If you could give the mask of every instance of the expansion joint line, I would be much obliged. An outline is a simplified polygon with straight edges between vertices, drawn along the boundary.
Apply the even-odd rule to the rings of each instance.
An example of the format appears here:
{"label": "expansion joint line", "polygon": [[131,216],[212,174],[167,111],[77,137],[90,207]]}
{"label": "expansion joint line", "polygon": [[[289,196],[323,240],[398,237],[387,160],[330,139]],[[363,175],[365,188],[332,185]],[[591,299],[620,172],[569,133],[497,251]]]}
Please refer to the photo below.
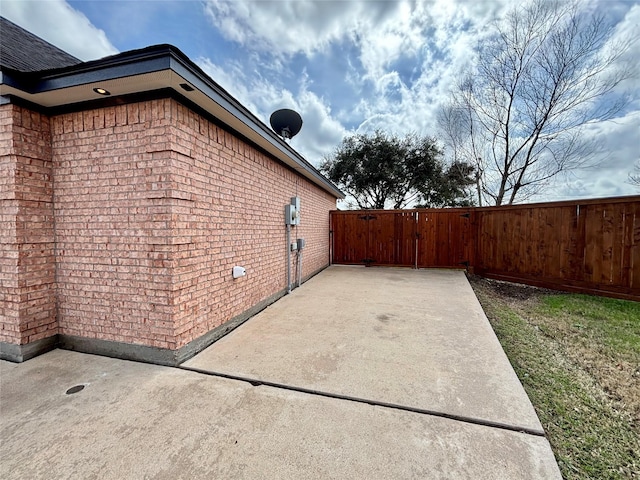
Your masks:
{"label": "expansion joint line", "polygon": [[425,409],[363,398],[311,389],[241,376],[230,374],[205,370],[198,368],[181,365],[177,365],[176,368],[210,376],[223,378],[245,382],[255,386],[265,386],[312,395],[364,404],[436,417],[444,418],[465,423],[483,426],[516,432],[539,437],[545,437],[544,432],[539,430],[476,418],[459,415],[433,410]]}

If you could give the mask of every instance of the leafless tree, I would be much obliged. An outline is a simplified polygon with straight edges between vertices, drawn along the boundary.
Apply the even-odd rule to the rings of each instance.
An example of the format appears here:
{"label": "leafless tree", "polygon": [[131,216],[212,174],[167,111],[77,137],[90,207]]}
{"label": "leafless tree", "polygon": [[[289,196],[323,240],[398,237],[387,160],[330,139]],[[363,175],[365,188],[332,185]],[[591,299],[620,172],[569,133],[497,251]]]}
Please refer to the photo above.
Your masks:
{"label": "leafless tree", "polygon": [[640,160],[639,162],[635,164],[634,171],[635,172],[629,173],[629,183],[638,187],[640,187]]}
{"label": "leafless tree", "polygon": [[473,119],[473,112],[468,102],[463,101],[456,105],[452,103],[448,104],[438,112],[438,121],[441,137],[445,144],[451,148],[452,163],[466,163],[475,166],[474,176],[476,193],[479,206],[483,206],[483,184],[486,168],[478,141],[479,137]]}
{"label": "leafless tree", "polygon": [[449,103],[442,108],[438,120],[442,136],[455,160],[472,163],[476,168],[476,189],[480,206],[484,202],[499,205],[525,199],[541,191],[552,177],[586,165],[594,154],[594,142],[585,139],[582,131],[589,123],[611,119],[624,107],[627,98],[615,88],[632,74],[631,68],[621,67],[619,59],[630,47],[632,39],[614,40],[614,27],[605,17],[588,10],[579,3],[536,0],[516,7],[494,25],[494,32],[477,50],[477,60],[454,88]]}

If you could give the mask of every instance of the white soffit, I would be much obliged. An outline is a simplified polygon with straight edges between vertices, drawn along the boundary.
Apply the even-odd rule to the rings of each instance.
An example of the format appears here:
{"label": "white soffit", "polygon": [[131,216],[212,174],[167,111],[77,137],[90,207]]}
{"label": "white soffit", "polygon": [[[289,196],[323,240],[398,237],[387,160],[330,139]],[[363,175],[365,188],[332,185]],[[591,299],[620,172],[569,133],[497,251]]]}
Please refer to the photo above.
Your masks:
{"label": "white soffit", "polygon": [[[167,88],[171,88],[200,107],[219,120],[241,134],[320,187],[331,192],[336,193],[333,189],[328,190],[326,185],[319,184],[316,175],[290,156],[262,134],[230,112],[208,95],[170,68],[158,71],[93,82],[52,90],[35,93],[29,93],[5,84],[0,84],[0,96],[12,95],[47,108],[52,108],[108,98],[95,92],[93,88],[102,88],[108,91],[111,97],[154,91]],[[195,89],[187,92],[180,85],[186,83]]]}

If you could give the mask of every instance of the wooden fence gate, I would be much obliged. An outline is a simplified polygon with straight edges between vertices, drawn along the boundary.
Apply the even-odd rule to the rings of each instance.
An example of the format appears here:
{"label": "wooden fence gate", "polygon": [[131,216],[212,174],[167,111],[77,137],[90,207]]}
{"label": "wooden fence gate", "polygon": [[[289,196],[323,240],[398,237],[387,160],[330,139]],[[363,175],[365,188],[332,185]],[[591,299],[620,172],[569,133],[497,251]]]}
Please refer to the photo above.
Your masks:
{"label": "wooden fence gate", "polygon": [[430,267],[451,268],[465,268],[472,260],[474,239],[472,234],[470,209],[420,210],[387,211],[381,210],[355,211],[335,211],[331,213],[332,257],[334,263],[350,264],[410,266],[418,268]]}
{"label": "wooden fence gate", "polygon": [[490,278],[519,282],[549,288],[603,295],[640,301],[640,196],[583,200],[495,207],[438,209],[338,211],[331,212],[332,262],[339,264],[391,265],[397,266],[453,268],[469,267],[472,272]]}

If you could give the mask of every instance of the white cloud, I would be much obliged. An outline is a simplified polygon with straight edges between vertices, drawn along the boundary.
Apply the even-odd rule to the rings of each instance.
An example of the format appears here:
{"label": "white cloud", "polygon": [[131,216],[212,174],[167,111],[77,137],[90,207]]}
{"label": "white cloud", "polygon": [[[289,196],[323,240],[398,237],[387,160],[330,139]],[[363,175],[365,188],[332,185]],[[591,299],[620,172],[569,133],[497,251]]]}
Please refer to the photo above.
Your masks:
{"label": "white cloud", "polygon": [[431,19],[426,13],[426,2],[390,1],[326,1],[304,2],[293,0],[271,2],[207,0],[205,10],[212,22],[228,40],[237,42],[252,50],[287,56],[299,53],[311,57],[320,52],[326,52],[331,44],[346,42],[357,47],[359,51],[359,59],[370,78],[374,80],[384,73],[386,67],[401,56],[415,55],[422,44],[425,22]]}
{"label": "white cloud", "polygon": [[119,52],[110,42],[104,32],[93,25],[84,14],[73,8],[63,0],[28,1],[2,0],[1,15],[52,44],[84,61],[101,58]]}
{"label": "white cloud", "polygon": [[[640,4],[634,4],[628,11],[622,20],[616,26],[609,44],[611,48],[615,50],[619,49],[621,45],[627,45],[627,50],[620,57],[617,62],[618,68],[629,70],[629,77],[619,85],[619,91],[631,91],[640,89],[640,66],[638,60],[640,56],[640,16]],[[640,101],[640,99],[635,100]]]}
{"label": "white cloud", "polygon": [[548,201],[551,193],[552,199],[567,199],[591,197],[596,198],[640,194],[639,188],[628,184],[628,174],[633,171],[634,165],[640,158],[640,111],[634,111],[613,120],[588,125],[584,133],[587,138],[593,139],[594,143],[600,146],[599,156],[592,163],[592,167],[573,172],[568,179],[558,178],[543,195],[536,198],[537,201]]}
{"label": "white cloud", "polygon": [[[206,3],[206,10],[212,21],[228,39],[239,43],[249,50],[276,56],[291,56],[299,52],[314,61],[332,61],[321,57],[321,53],[327,53],[330,45],[343,43],[349,48],[355,48],[357,57],[361,65],[360,71],[348,61],[350,67],[339,80],[361,92],[361,99],[354,98],[355,109],[339,112],[339,119],[353,121],[361,117],[360,131],[382,128],[400,131],[434,132],[434,112],[447,95],[450,87],[460,69],[469,63],[477,33],[504,7],[504,2],[489,1],[483,2],[463,1],[457,4],[446,0],[427,2],[253,2],[246,0],[231,2],[211,0]],[[397,62],[412,64],[416,74],[413,85],[407,85],[392,67]],[[287,62],[280,59],[279,66]]]}
{"label": "white cloud", "polygon": [[[228,41],[210,45],[218,51],[202,54],[202,48],[195,55],[204,55],[196,61],[208,74],[268,125],[269,115],[278,108],[292,108],[300,112],[304,121],[303,129],[290,143],[316,166],[350,132],[369,132],[378,128],[399,134],[410,132],[427,135],[436,135],[435,114],[464,69],[472,63],[477,46],[495,19],[516,4],[516,0],[494,0],[312,1],[202,0],[205,18],[217,31],[212,37],[217,39],[221,36]],[[606,147],[610,154],[596,169],[586,170],[570,180],[556,182],[543,199],[635,193],[634,187],[624,183],[638,155],[633,143],[638,141],[640,88],[636,80],[627,81],[624,86],[634,94],[634,100],[617,123],[610,122],[590,125],[587,133]],[[47,2],[1,0],[3,15],[82,59],[97,58],[117,52],[102,31],[92,25],[82,12],[82,2],[73,8],[61,0]],[[616,34],[638,36],[640,4],[619,0],[586,0],[591,8],[609,13],[617,21]],[[135,26],[141,30],[154,27],[147,22],[135,20],[141,7],[127,8],[123,2],[117,17],[105,18],[102,25],[114,36]],[[638,40],[622,60],[636,66],[640,57],[640,44]],[[173,5],[178,13],[185,3],[177,2]],[[193,41],[202,44],[202,37]]]}
{"label": "white cloud", "polygon": [[206,0],[205,11],[214,25],[226,38],[254,51],[270,52],[276,55],[290,55],[301,53],[309,57],[326,50],[333,43],[348,42],[358,48],[360,60],[366,71],[366,76],[374,80],[385,73],[386,68],[400,57],[412,57],[418,54],[427,40],[435,40],[439,47],[449,45],[452,31],[477,27],[481,28],[493,19],[509,4],[508,0],[478,0],[384,1],[310,1],[284,0],[280,1],[228,0]]}
{"label": "white cloud", "polygon": [[247,71],[240,62],[229,62],[222,67],[205,58],[200,58],[197,62],[201,68],[226,90],[268,126],[271,112],[283,108],[290,108],[300,113],[303,119],[303,127],[300,133],[291,140],[291,146],[301,153],[306,159],[317,166],[321,163],[323,156],[328,153],[340,142],[347,132],[340,122],[332,117],[330,106],[320,97],[308,90],[307,77],[301,76],[295,92],[277,86],[263,77],[256,71]]}
{"label": "white cloud", "polygon": [[368,19],[376,19],[385,18],[389,12],[397,9],[400,3],[392,2],[358,2],[328,1],[303,2],[292,0],[259,2],[248,0],[206,0],[205,10],[213,23],[226,38],[258,51],[269,51],[288,55],[300,52],[310,56],[315,52],[324,49],[332,42],[353,36],[362,30],[362,23],[368,23]]}

